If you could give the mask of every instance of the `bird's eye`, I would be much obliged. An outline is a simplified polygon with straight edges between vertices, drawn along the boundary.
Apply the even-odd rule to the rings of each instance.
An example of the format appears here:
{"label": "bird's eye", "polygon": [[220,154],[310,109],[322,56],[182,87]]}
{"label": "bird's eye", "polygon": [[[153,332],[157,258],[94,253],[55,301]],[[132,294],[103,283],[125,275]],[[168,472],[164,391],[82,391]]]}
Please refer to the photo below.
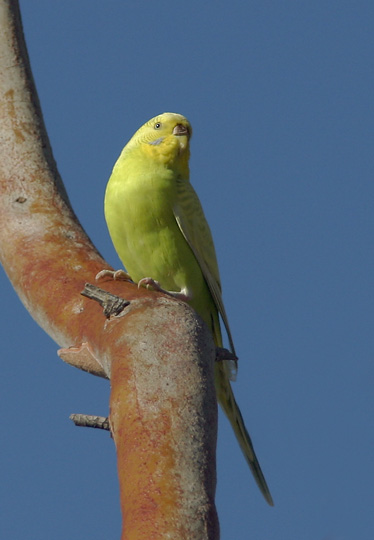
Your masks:
{"label": "bird's eye", "polygon": [[160,129],[161,127],[161,123],[159,122],[157,122],[154,126],[155,129]]}

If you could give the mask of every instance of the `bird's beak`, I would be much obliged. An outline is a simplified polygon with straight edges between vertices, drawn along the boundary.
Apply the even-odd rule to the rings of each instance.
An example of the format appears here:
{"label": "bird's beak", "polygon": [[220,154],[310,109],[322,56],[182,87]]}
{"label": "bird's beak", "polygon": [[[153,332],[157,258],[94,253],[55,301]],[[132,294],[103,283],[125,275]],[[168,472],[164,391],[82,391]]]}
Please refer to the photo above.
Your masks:
{"label": "bird's beak", "polygon": [[174,128],[172,134],[178,136],[182,136],[184,135],[188,137],[188,139],[190,135],[188,127],[187,127],[182,124],[177,124]]}

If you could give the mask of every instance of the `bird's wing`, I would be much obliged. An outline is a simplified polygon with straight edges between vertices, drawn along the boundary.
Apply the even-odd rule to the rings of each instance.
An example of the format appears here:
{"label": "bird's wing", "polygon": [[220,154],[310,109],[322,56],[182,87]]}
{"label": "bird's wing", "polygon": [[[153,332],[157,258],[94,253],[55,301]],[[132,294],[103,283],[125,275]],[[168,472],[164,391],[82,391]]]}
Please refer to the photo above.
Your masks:
{"label": "bird's wing", "polygon": [[196,258],[201,269],[216,307],[222,318],[228,337],[231,350],[235,354],[232,336],[222,298],[220,280],[218,267],[214,245],[210,229],[203,212],[201,204],[191,184],[185,181],[177,182],[178,192],[177,202],[174,206],[173,210],[175,218],[180,229]]}

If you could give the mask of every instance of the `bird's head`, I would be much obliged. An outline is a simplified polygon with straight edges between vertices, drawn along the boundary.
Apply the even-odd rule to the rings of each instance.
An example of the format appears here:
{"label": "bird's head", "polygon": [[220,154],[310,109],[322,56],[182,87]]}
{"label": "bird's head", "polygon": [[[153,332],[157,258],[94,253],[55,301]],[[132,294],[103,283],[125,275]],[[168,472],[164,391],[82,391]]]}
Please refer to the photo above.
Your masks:
{"label": "bird's head", "polygon": [[189,143],[192,133],[191,125],[185,117],[176,113],[163,113],[153,118],[143,125],[134,135],[124,149],[126,152],[138,149],[146,156],[169,167],[185,164],[188,168],[189,150]]}

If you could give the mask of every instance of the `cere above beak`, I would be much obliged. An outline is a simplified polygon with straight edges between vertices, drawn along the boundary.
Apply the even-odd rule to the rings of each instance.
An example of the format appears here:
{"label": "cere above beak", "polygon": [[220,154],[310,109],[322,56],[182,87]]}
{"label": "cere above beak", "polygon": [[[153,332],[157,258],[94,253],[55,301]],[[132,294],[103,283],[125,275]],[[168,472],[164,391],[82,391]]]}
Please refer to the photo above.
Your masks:
{"label": "cere above beak", "polygon": [[187,127],[182,124],[177,124],[174,128],[172,133],[174,134],[172,135],[180,136],[184,135],[189,136],[189,131],[188,127]]}

